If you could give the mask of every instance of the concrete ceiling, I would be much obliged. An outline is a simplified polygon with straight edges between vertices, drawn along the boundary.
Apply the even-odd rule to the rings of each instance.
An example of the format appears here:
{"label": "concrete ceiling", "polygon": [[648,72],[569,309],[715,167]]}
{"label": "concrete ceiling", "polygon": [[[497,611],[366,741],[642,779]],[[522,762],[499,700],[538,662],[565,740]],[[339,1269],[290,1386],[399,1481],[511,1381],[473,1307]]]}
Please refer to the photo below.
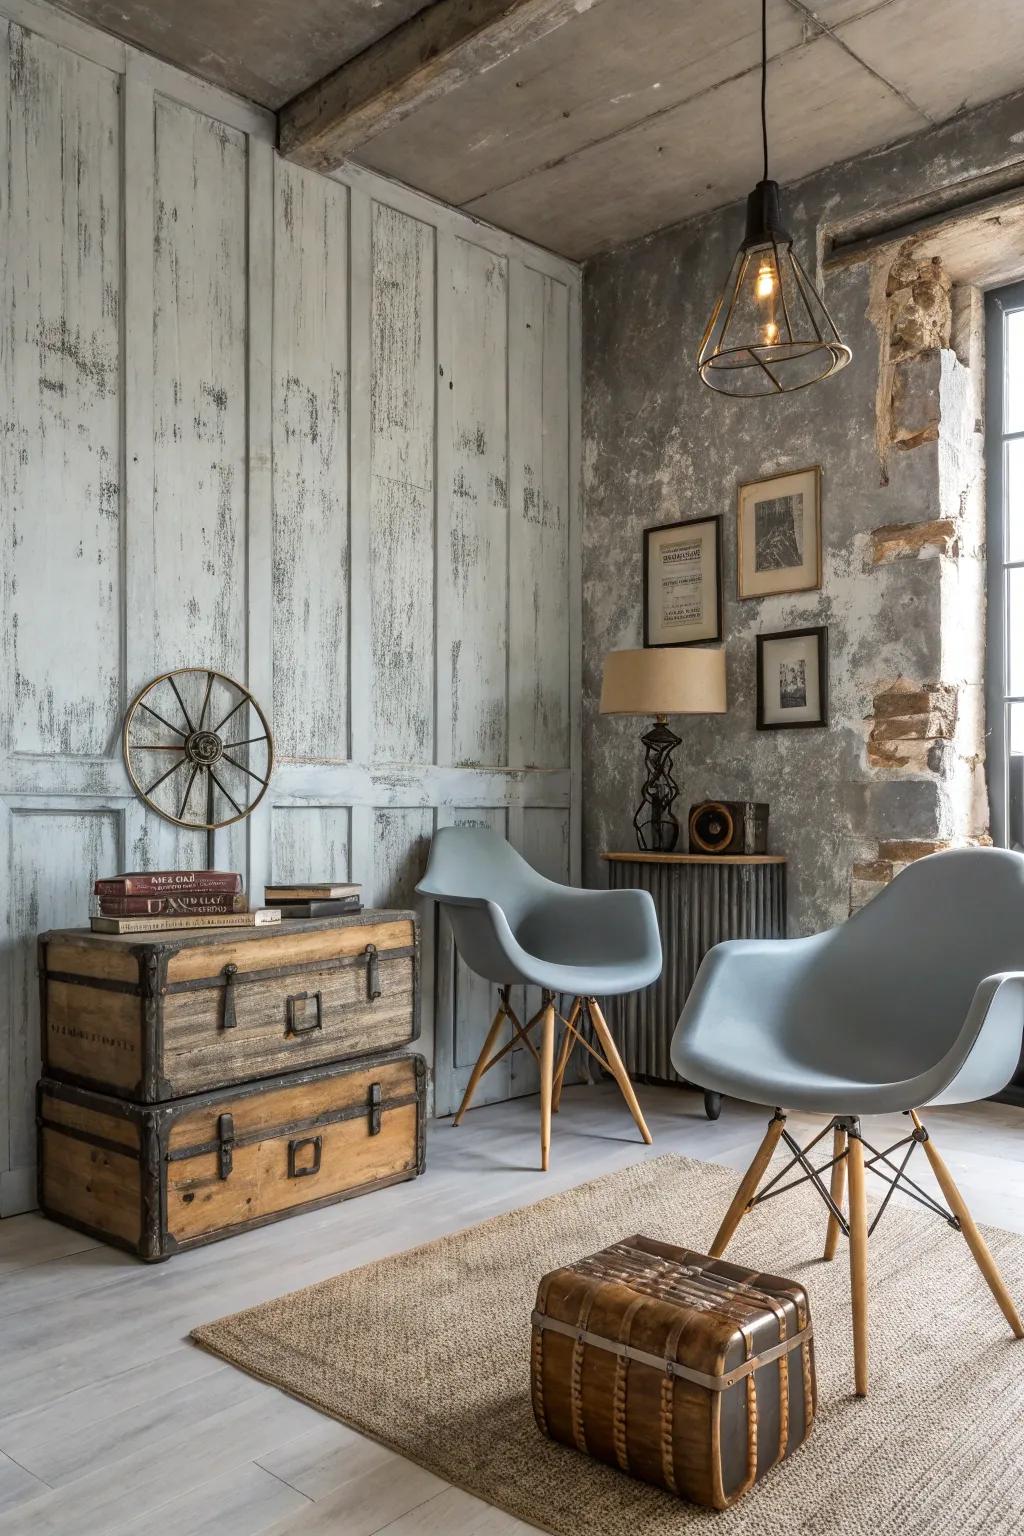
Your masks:
{"label": "concrete ceiling", "polygon": [[61,7],[190,72],[274,110],[345,61],[365,49],[429,4],[428,0],[278,0],[59,0]]}
{"label": "concrete ceiling", "polygon": [[[352,152],[355,160],[559,252],[580,259],[746,194],[760,175],[759,98],[760,8],[756,0],[577,0],[564,23],[424,103],[397,122],[386,120]],[[927,128],[963,110],[1024,87],[1024,0],[769,0],[771,175],[784,182]],[[66,7],[195,72],[275,108],[426,7],[414,0],[231,0],[63,0]]]}

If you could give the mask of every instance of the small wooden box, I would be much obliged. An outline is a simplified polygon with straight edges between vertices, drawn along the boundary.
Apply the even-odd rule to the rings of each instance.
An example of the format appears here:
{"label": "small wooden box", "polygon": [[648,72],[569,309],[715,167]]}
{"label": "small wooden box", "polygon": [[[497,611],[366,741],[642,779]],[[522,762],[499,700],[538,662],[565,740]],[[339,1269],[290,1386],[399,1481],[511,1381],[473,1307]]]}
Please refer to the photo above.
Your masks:
{"label": "small wooden box", "polygon": [[38,1088],[39,1157],[39,1205],[44,1214],[153,1261],[286,1216],[418,1176],[425,1161],[425,1064],[421,1056],[408,1055],[354,1065],[320,1067],[239,1087],[222,1089],[154,1106],[137,1104],[45,1078]]}
{"label": "small wooden box", "polygon": [[550,1437],[699,1504],[723,1510],[749,1490],[757,1479],[801,1444],[811,1429],[817,1400],[808,1296],[801,1285],[637,1235],[542,1278],[533,1319],[532,1396],[537,1425]]}
{"label": "small wooden box", "polygon": [[154,1103],[224,1085],[405,1047],[419,1035],[418,923],[412,912],[365,911],[354,915],[247,929],[210,929],[116,936],[76,929],[46,933],[39,941],[43,1074],[143,1103]]}

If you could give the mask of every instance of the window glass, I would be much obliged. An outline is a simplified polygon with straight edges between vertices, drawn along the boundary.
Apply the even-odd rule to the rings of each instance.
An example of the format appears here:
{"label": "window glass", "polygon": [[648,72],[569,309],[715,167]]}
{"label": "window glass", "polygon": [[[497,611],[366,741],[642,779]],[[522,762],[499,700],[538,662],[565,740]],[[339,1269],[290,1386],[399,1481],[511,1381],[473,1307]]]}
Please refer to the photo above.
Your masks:
{"label": "window glass", "polygon": [[1009,439],[1004,445],[1005,485],[1005,530],[1006,548],[1005,557],[1008,562],[1024,561],[1024,437]]}
{"label": "window glass", "polygon": [[1024,310],[1016,310],[1008,313],[1005,324],[1004,432],[1011,433],[1024,431]]}
{"label": "window glass", "polygon": [[1006,641],[1007,645],[1006,668],[1008,691],[1011,696],[1024,696],[1024,568],[1012,568],[1007,571],[1006,600]]}

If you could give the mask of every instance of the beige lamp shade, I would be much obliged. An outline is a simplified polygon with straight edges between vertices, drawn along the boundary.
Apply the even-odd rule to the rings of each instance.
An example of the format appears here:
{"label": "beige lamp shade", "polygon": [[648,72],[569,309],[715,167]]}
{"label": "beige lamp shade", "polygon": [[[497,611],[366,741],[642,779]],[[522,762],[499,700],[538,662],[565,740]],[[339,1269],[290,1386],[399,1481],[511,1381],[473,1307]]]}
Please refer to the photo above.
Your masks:
{"label": "beige lamp shade", "polygon": [[727,709],[725,648],[690,647],[614,650],[605,657],[600,707],[600,713],[651,716],[724,713]]}

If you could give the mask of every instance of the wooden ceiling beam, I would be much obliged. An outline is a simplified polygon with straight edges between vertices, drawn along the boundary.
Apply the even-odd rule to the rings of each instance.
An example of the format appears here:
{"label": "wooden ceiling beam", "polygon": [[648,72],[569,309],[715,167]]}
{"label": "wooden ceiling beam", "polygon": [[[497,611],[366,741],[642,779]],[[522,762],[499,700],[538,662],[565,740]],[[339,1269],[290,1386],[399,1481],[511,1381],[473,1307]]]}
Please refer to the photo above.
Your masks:
{"label": "wooden ceiling beam", "polygon": [[362,145],[434,99],[447,94],[467,80],[500,63],[601,2],[597,0],[435,0],[423,10],[288,102],[279,113],[278,132],[281,154],[301,165],[322,171],[333,170]]}

